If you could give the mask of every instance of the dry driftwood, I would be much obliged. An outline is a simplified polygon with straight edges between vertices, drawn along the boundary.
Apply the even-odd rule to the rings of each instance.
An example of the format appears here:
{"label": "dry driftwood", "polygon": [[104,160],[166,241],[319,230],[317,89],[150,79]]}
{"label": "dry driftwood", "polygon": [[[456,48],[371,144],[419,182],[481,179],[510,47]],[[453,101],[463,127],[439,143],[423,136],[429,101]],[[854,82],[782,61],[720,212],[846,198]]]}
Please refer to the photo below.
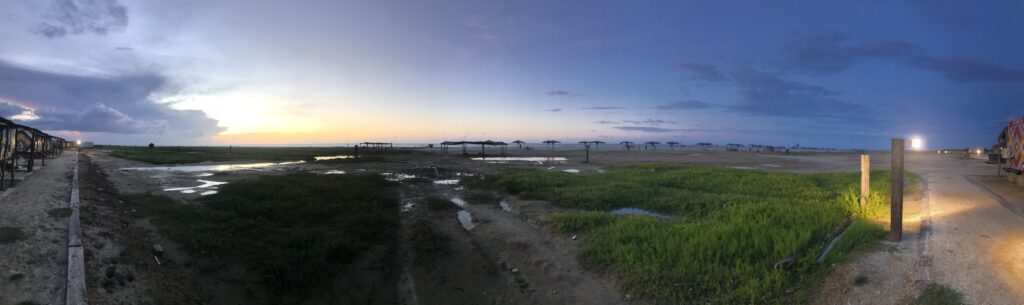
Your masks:
{"label": "dry driftwood", "polygon": [[[831,241],[823,254],[819,257],[818,262],[819,263],[823,260],[822,257],[825,257],[830,251],[838,239],[838,238],[845,230],[856,218],[856,214],[851,214],[842,221],[827,235],[822,240],[822,242],[827,242]],[[805,249],[800,249],[793,255],[782,259],[776,262],[773,266],[777,269],[788,269],[794,266],[797,262],[797,258],[803,255]]]}

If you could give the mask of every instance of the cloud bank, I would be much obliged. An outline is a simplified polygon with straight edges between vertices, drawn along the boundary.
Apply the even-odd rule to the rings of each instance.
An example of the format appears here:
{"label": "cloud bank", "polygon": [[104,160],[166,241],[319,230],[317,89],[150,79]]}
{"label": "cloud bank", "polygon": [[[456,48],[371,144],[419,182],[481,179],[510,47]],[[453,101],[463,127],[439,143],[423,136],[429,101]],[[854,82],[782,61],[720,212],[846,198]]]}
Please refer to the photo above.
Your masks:
{"label": "cloud bank", "polygon": [[155,102],[150,98],[169,86],[165,77],[155,73],[143,73],[110,77],[68,75],[19,67],[0,61],[0,114],[37,128],[58,131],[103,132],[127,134],[165,134],[188,137],[201,137],[214,135],[224,130],[216,120],[210,118],[202,111],[173,109],[168,105]]}

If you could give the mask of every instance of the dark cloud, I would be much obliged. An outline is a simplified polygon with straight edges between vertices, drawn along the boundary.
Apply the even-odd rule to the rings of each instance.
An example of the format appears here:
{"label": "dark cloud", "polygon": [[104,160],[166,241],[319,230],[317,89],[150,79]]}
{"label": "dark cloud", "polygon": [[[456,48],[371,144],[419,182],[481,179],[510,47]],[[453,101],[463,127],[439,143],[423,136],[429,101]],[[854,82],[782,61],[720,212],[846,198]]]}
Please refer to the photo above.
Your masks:
{"label": "dark cloud", "polygon": [[552,90],[545,93],[549,96],[568,97],[573,97],[582,95],[581,93],[577,93],[571,92],[564,90]]}
{"label": "dark cloud", "polygon": [[21,121],[27,125],[41,129],[86,132],[105,132],[131,134],[169,134],[192,137],[210,136],[225,130],[201,111],[172,109],[169,105],[157,103],[148,98],[167,86],[167,80],[158,74],[146,73],[108,78],[68,75],[25,69],[0,61],[0,96],[5,102],[0,104],[0,112],[7,115],[14,110],[11,105],[31,112],[36,118]]}
{"label": "dark cloud", "polygon": [[669,129],[657,127],[632,126],[631,126],[616,126],[615,129],[626,131],[635,131],[655,133],[663,133],[677,131],[674,129]]}
{"label": "dark cloud", "polygon": [[27,109],[21,106],[11,102],[0,100],[0,117],[9,118],[20,114],[27,110]]}
{"label": "dark cloud", "polygon": [[727,81],[728,79],[725,75],[718,71],[717,67],[715,65],[691,63],[685,63],[678,66],[681,68],[689,72],[692,76],[692,80],[713,81]]}
{"label": "dark cloud", "polygon": [[43,19],[36,27],[35,32],[49,38],[59,38],[68,35],[77,35],[89,33],[104,35],[109,32],[123,30],[128,24],[127,8],[115,0],[54,0],[50,4]]}
{"label": "dark cloud", "polygon": [[554,108],[552,109],[547,110],[545,111],[552,112],[560,112],[563,110],[560,108]]}
{"label": "dark cloud", "polygon": [[696,109],[705,109],[711,107],[711,105],[707,103],[701,101],[695,100],[685,100],[683,101],[679,101],[668,104],[656,106],[657,109],[666,110]]}
{"label": "dark cloud", "polygon": [[623,120],[622,123],[638,124],[655,125],[655,126],[663,124],[675,124],[675,122],[662,120],[658,119],[649,119],[641,121],[635,120]]}
{"label": "dark cloud", "polygon": [[785,61],[788,66],[802,70],[823,74],[843,71],[864,60],[873,59],[889,60],[912,67],[933,71],[941,74],[950,80],[966,82],[975,81],[1009,81],[1024,80],[1024,70],[1000,65],[959,58],[944,58],[929,56],[919,47],[911,43],[900,41],[871,41],[860,43],[850,43],[848,35],[841,33],[830,32],[820,33],[799,34],[795,40],[783,45],[787,53]]}
{"label": "dark cloud", "polygon": [[740,103],[728,108],[738,112],[754,115],[827,119],[851,119],[864,118],[869,111],[865,107],[839,100],[839,93],[820,86],[785,80],[774,75],[748,68],[739,68],[730,75],[739,90],[740,98]]}
{"label": "dark cloud", "polygon": [[624,107],[584,107],[579,109],[586,110],[616,110],[627,109]]}
{"label": "dark cloud", "polygon": [[598,124],[602,124],[611,125],[618,124],[620,123],[615,121],[599,120],[601,121],[596,121],[593,123]]}

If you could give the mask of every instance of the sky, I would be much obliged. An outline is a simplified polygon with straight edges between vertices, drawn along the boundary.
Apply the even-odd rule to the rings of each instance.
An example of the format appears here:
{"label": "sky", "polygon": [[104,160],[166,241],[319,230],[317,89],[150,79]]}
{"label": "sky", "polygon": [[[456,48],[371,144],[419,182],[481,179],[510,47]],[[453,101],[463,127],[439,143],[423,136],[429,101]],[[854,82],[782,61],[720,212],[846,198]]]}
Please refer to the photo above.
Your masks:
{"label": "sky", "polygon": [[0,116],[65,137],[109,144],[208,145],[325,145],[369,141],[432,143],[445,140],[606,141],[675,141],[874,149],[888,147],[890,137],[922,138],[927,148],[991,146],[1007,121],[1024,113],[1024,1],[618,1],[262,1],[0,0]]}

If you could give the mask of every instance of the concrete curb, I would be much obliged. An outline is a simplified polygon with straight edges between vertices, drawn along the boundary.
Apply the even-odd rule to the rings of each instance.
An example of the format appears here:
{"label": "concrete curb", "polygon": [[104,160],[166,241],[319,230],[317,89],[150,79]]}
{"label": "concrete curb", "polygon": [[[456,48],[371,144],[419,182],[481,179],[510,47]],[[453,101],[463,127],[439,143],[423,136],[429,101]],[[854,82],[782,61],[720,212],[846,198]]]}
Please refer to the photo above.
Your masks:
{"label": "concrete curb", "polygon": [[68,259],[66,283],[66,296],[64,305],[83,305],[87,304],[86,297],[84,254],[81,241],[81,231],[79,215],[79,199],[78,166],[79,155],[76,150],[75,160],[71,185],[69,207],[71,210],[71,216],[69,217],[68,236]]}

